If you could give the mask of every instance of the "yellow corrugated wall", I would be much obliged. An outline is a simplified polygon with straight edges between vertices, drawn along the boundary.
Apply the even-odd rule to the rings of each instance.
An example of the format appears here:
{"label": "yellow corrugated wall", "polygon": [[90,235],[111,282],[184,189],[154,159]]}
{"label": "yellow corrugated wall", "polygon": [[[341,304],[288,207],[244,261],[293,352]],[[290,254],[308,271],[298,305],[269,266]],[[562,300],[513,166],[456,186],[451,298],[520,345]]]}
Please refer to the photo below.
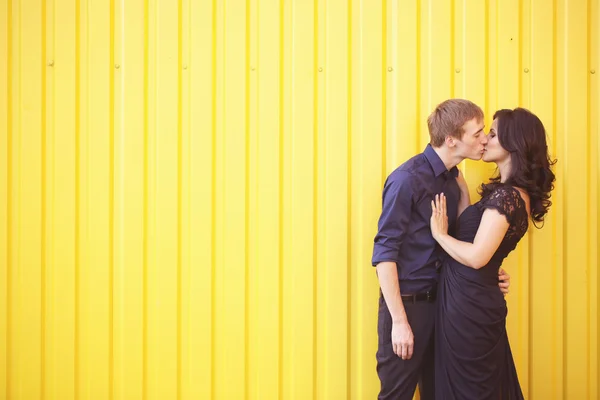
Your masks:
{"label": "yellow corrugated wall", "polygon": [[[539,115],[547,128],[552,153],[559,159],[554,203],[543,230],[532,229],[504,265],[512,275],[508,327],[523,390],[528,399],[597,399],[599,395],[598,244],[599,179],[598,100],[599,0],[176,0],[0,0],[0,397],[10,399],[374,399],[379,388],[375,365],[378,284],[370,260],[384,177],[427,144],[426,117],[437,103],[450,97],[466,97],[483,106],[487,126],[496,108],[525,106]],[[472,189],[494,171],[479,161],[461,166]]]}

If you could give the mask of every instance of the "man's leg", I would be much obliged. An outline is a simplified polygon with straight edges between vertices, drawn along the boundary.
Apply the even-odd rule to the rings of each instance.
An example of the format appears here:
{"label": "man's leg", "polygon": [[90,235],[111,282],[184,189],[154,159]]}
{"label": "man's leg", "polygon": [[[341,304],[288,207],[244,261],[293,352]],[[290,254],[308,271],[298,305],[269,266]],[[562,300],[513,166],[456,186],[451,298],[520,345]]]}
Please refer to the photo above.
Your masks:
{"label": "man's leg", "polygon": [[419,381],[420,400],[435,400],[435,384],[434,351],[435,335],[432,333],[430,341],[423,359],[421,375]]}
{"label": "man's leg", "polygon": [[378,332],[377,371],[381,384],[381,388],[378,399],[410,400],[413,396],[422,371],[423,361],[432,339],[435,319],[435,302],[428,302],[404,303],[405,310],[414,336],[414,349],[412,359],[404,360],[393,352],[391,338],[392,320],[382,295],[380,293],[378,320]]}

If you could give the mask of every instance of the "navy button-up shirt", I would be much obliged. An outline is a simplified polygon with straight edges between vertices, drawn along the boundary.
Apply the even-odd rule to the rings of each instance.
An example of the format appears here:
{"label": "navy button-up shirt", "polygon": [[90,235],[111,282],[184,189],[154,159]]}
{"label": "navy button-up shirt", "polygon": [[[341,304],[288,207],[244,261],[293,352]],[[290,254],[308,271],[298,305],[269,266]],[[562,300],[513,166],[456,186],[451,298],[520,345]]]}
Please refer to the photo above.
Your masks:
{"label": "navy button-up shirt", "polygon": [[454,166],[449,172],[431,145],[427,145],[424,152],[415,156],[404,163],[389,175],[384,185],[382,211],[378,226],[378,232],[375,238],[372,262],[373,266],[385,261],[396,262],[401,293],[406,294],[422,293],[434,288],[437,283],[439,270],[445,253],[433,238],[430,231],[431,201],[435,195],[443,192],[447,198],[447,214],[451,233],[455,225],[460,192],[456,179],[459,171]]}

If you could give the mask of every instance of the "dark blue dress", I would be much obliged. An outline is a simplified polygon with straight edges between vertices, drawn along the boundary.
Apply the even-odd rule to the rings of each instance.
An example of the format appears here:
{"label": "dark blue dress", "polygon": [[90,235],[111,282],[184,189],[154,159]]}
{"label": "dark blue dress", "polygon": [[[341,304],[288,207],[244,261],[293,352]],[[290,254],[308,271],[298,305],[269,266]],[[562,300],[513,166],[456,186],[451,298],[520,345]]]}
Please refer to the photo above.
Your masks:
{"label": "dark blue dress", "polygon": [[513,250],[528,229],[528,216],[525,203],[518,190],[511,186],[499,184],[492,192],[477,203],[464,210],[457,222],[456,239],[473,243],[484,211],[488,208],[495,209],[507,218],[510,225],[504,239],[488,264],[479,270],[468,267],[448,257],[442,270],[438,292],[438,308],[435,334],[436,400],[449,399],[471,400],[498,399],[523,399],[506,331],[507,306],[503,295],[498,287],[498,271],[505,257]]}

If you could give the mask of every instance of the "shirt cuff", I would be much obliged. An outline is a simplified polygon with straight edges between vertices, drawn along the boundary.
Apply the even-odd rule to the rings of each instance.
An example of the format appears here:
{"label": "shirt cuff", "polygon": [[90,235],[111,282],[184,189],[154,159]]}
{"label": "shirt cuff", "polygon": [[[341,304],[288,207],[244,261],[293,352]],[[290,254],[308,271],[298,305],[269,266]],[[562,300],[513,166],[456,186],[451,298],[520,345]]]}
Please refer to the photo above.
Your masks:
{"label": "shirt cuff", "polygon": [[374,254],[372,258],[372,266],[376,266],[378,264],[382,262],[394,262],[398,265],[398,250],[381,247],[375,247]]}

